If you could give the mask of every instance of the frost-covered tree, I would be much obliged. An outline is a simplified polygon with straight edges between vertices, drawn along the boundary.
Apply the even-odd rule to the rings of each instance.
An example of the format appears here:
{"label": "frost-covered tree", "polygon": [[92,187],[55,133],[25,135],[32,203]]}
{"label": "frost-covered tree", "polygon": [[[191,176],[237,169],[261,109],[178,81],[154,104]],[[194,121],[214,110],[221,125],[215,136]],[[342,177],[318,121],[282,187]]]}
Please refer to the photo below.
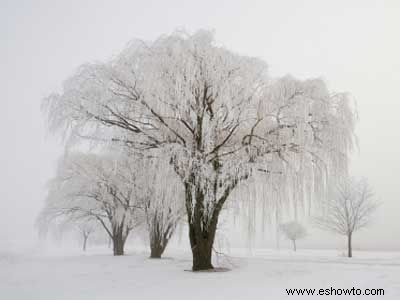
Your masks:
{"label": "frost-covered tree", "polygon": [[373,215],[377,208],[378,204],[373,195],[372,190],[368,183],[365,179],[361,179],[347,178],[334,185],[331,191],[331,194],[325,204],[323,215],[315,218],[315,221],[318,227],[347,237],[348,257],[352,257],[352,239],[354,232],[355,232],[367,226],[371,222]]}
{"label": "frost-covered tree", "polygon": [[82,241],[82,250],[85,252],[87,248],[87,245],[89,237],[98,229],[98,224],[93,221],[95,220],[82,220],[80,221],[75,224],[77,232],[78,232]]}
{"label": "frost-covered tree", "polygon": [[[50,131],[64,133],[71,143],[80,141],[84,138],[100,142],[112,142],[148,153],[154,150],[160,153],[159,157],[168,161],[183,183],[185,192],[185,202],[193,260],[193,270],[202,270],[212,268],[212,252],[219,215],[227,199],[241,181],[259,176],[274,177],[275,182],[280,181],[279,190],[294,201],[302,201],[305,195],[314,195],[322,192],[329,175],[346,170],[348,155],[353,143],[354,117],[347,95],[342,93],[330,93],[322,79],[297,80],[289,76],[277,79],[270,79],[267,74],[267,64],[259,59],[236,54],[215,43],[212,32],[200,31],[192,35],[180,32],[161,37],[153,42],[132,41],[126,49],[109,61],[82,65],[72,77],[65,81],[62,91],[46,97],[45,106]],[[272,196],[262,195],[270,201],[275,201]]]}
{"label": "frost-covered tree", "polygon": [[307,235],[307,231],[305,227],[300,223],[296,221],[292,221],[287,223],[281,224],[280,229],[288,240],[292,241],[293,246],[293,250],[296,251],[297,249],[296,245],[296,241],[303,238]]}
{"label": "frost-covered tree", "polygon": [[161,258],[164,251],[178,224],[181,220],[184,214],[185,209],[184,204],[184,191],[182,183],[174,172],[163,160],[158,160],[153,158],[144,160],[142,168],[140,185],[143,191],[142,197],[147,230],[149,235],[150,249],[151,251],[150,258]]}
{"label": "frost-covered tree", "polygon": [[120,156],[79,153],[69,153],[60,161],[56,176],[51,182],[45,206],[39,218],[43,224],[58,218],[67,219],[70,223],[81,224],[95,221],[99,223],[113,241],[113,249],[114,255],[123,255],[125,242],[130,232],[140,221],[140,201],[136,194],[136,180],[135,171],[131,168],[134,164],[132,159]]}

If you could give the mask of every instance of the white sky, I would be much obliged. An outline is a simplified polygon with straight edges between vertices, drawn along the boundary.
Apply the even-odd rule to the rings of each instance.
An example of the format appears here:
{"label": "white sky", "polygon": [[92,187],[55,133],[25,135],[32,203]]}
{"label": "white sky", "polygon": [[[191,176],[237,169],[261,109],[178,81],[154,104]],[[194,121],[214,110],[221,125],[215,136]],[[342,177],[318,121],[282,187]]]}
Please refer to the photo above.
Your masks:
{"label": "white sky", "polygon": [[[383,202],[375,223],[368,232],[361,233],[356,240],[359,246],[370,248],[400,249],[399,179],[400,169],[400,135],[399,131],[400,91],[400,1],[354,1],[327,0],[231,1],[204,0],[200,1],[115,1],[51,1],[0,0],[0,96],[1,102],[0,135],[1,139],[0,156],[0,247],[12,240],[28,243],[34,238],[33,222],[41,207],[45,192],[44,185],[53,173],[56,160],[63,148],[52,138],[45,138],[44,122],[40,110],[41,99],[56,88],[83,62],[107,59],[119,51],[131,38],[153,39],[164,33],[169,33],[178,27],[192,31],[200,28],[215,29],[217,40],[235,52],[265,59],[269,63],[271,75],[277,76],[290,73],[300,78],[323,76],[332,90],[350,92],[358,103],[360,118],[357,130],[360,141],[360,153],[355,153],[352,168],[354,174],[366,176],[374,188],[378,199]],[[320,245],[328,242],[309,237],[309,245]]]}

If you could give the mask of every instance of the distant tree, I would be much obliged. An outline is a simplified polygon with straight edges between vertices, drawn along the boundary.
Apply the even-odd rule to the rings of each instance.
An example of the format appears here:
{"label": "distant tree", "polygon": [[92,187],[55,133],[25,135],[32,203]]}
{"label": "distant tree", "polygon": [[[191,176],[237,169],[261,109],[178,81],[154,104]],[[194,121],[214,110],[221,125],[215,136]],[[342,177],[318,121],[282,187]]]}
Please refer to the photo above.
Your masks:
{"label": "distant tree", "polygon": [[99,223],[112,240],[114,255],[123,255],[125,242],[131,230],[142,221],[140,201],[136,184],[137,179],[136,175],[137,171],[131,168],[136,164],[128,157],[117,155],[106,155],[79,153],[69,153],[59,164],[56,176],[50,183],[49,190],[44,209],[39,217],[42,224],[49,224],[55,219],[59,218],[72,224],[81,224],[86,229],[86,224],[95,221]]}
{"label": "distant tree", "polygon": [[287,223],[281,224],[280,229],[288,240],[291,240],[293,245],[293,250],[296,251],[297,249],[296,245],[296,241],[305,237],[307,234],[306,228],[300,223],[296,221],[292,221]]}
{"label": "distant tree", "polygon": [[365,179],[357,180],[352,178],[350,179],[344,179],[333,187],[329,198],[325,205],[325,213],[321,216],[316,217],[315,220],[316,225],[322,229],[330,231],[338,234],[347,236],[348,257],[352,257],[352,239],[354,232],[355,232],[367,226],[371,221],[374,213],[377,208],[378,204],[374,198],[372,190],[368,183]]}
{"label": "distant tree", "polygon": [[[85,140],[113,142],[122,147],[128,146],[135,150],[147,153],[155,149],[164,153],[161,157],[175,170],[183,184],[185,191],[185,206],[188,224],[194,271],[213,268],[212,253],[219,217],[228,198],[240,183],[254,177],[278,174],[282,193],[292,194],[295,187],[299,199],[302,195],[320,192],[328,175],[346,171],[348,156],[353,144],[354,116],[346,93],[331,93],[322,79],[297,80],[289,76],[273,80],[268,75],[266,63],[260,59],[239,55],[224,48],[215,42],[212,32],[199,31],[192,35],[181,32],[163,36],[153,42],[135,40],[123,51],[108,62],[83,65],[72,77],[65,81],[61,93],[55,93],[46,98],[45,106],[50,130],[63,133],[77,142]],[[277,200],[269,196],[269,201]]]}
{"label": "distant tree", "polygon": [[184,191],[182,183],[174,172],[165,163],[165,161],[152,159],[146,159],[144,163],[141,174],[141,186],[144,192],[143,196],[143,204],[147,230],[149,235],[151,258],[161,258],[164,251],[177,226],[178,222],[181,221],[185,211],[184,200]]}
{"label": "distant tree", "polygon": [[98,224],[93,222],[94,221],[88,221],[84,220],[75,224],[76,226],[77,231],[82,239],[82,249],[85,253],[87,247],[87,243],[90,235],[91,236],[98,228]]}

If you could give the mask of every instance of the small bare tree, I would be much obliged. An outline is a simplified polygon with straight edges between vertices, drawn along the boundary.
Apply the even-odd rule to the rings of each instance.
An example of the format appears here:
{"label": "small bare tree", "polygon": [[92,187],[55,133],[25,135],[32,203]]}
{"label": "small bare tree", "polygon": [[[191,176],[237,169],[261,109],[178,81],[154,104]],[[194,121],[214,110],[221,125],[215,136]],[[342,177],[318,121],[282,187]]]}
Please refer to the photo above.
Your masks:
{"label": "small bare tree", "polygon": [[368,183],[365,179],[358,180],[354,179],[345,179],[335,186],[326,204],[325,210],[325,214],[316,218],[315,223],[322,229],[330,231],[338,234],[347,236],[348,248],[348,257],[352,257],[352,237],[354,232],[367,226],[370,222],[378,204],[373,197],[373,193]]}
{"label": "small bare tree", "polygon": [[79,234],[82,238],[82,250],[86,253],[87,243],[90,235],[91,236],[96,230],[97,224],[92,221],[85,221],[83,222],[78,222],[76,225],[76,229]]}
{"label": "small bare tree", "polygon": [[287,223],[281,224],[280,228],[281,230],[284,234],[286,238],[292,241],[293,246],[293,250],[296,251],[297,250],[296,245],[296,240],[303,238],[307,235],[307,233],[306,229],[303,225],[296,221],[292,221]]}

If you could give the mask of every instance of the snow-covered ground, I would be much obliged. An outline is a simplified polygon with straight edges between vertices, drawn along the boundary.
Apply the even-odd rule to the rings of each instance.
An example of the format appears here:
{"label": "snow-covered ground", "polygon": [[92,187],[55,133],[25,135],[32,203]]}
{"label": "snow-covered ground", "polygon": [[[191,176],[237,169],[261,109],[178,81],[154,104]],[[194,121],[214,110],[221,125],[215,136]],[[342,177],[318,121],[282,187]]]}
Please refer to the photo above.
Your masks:
{"label": "snow-covered ground", "polygon": [[249,254],[247,250],[234,249],[230,251],[230,257],[221,257],[218,262],[222,266],[231,268],[226,272],[202,273],[190,273],[191,262],[189,253],[176,250],[169,250],[165,259],[157,260],[147,259],[147,253],[141,250],[129,251],[125,257],[114,257],[91,248],[87,255],[77,254],[26,255],[4,254],[0,257],[0,299],[8,300],[25,299],[35,300],[120,299],[172,299],[176,300],[185,299],[269,299],[274,300],[296,298],[318,298],[318,296],[288,296],[286,290],[290,288],[341,289],[349,288],[370,289],[384,289],[385,296],[329,296],[328,299],[354,298],[359,299],[400,299],[400,253],[380,252],[354,252],[355,258],[349,259],[340,255],[337,251],[313,250],[301,250],[296,253],[285,250],[256,250]]}

